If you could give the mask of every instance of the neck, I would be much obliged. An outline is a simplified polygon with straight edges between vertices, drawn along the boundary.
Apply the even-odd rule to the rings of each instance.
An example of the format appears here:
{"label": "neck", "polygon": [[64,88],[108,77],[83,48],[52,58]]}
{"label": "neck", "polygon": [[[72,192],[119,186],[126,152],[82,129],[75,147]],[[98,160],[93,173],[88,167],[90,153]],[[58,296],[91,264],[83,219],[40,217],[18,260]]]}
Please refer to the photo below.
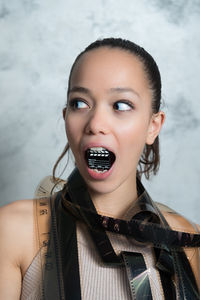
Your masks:
{"label": "neck", "polygon": [[132,204],[136,201],[138,197],[137,192],[136,177],[134,181],[133,179],[129,182],[123,183],[120,187],[109,193],[103,194],[105,193],[95,193],[94,191],[90,190],[89,192],[96,209],[98,213],[116,218],[123,218],[123,217]]}

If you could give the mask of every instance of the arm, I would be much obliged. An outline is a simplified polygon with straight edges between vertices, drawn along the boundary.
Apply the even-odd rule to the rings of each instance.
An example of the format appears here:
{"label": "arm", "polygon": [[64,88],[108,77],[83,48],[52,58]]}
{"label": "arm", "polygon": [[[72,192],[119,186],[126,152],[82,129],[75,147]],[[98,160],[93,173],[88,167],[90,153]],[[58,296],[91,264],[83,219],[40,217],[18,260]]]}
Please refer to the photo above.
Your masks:
{"label": "arm", "polygon": [[32,200],[23,200],[21,201],[17,201],[13,203],[0,208],[0,299],[9,300],[15,300],[20,299],[22,278],[23,274],[27,268],[31,261],[33,257],[34,248],[33,241],[33,209]]}

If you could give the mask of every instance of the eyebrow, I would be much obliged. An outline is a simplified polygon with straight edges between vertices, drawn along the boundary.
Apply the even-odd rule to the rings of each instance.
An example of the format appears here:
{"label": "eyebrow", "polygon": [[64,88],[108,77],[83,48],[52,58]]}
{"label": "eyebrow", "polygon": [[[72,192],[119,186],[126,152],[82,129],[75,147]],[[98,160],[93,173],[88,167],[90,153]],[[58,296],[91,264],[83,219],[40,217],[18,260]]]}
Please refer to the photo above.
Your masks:
{"label": "eyebrow", "polygon": [[74,86],[73,88],[69,89],[68,94],[72,93],[73,92],[79,92],[89,95],[91,94],[90,90],[84,87],[78,86]]}
{"label": "eyebrow", "polygon": [[[115,88],[111,88],[110,87],[109,92],[113,93],[112,92],[122,93],[126,92],[130,92],[134,94],[138,97],[140,98],[139,94],[133,89],[128,87],[113,87]],[[74,86],[73,88],[69,89],[68,94],[68,95],[73,92],[79,92],[83,93],[87,95],[91,95],[92,94],[90,90],[87,88],[79,86]]]}

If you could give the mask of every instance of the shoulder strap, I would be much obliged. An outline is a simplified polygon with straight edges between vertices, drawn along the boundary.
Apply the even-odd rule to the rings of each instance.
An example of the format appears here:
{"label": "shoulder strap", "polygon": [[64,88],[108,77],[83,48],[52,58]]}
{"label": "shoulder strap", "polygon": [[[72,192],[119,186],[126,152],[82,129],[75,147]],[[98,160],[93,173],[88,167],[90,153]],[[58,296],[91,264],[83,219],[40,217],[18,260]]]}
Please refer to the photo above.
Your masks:
{"label": "shoulder strap", "polygon": [[49,242],[49,238],[50,222],[51,214],[49,202],[49,198],[37,198],[39,199],[34,199],[34,218],[36,237],[36,246],[39,252],[38,251],[40,258],[40,269],[42,281],[41,285],[42,287],[41,295],[41,299],[45,299],[44,296],[44,292],[43,288],[44,284],[44,266],[46,263],[46,259],[47,247]]}
{"label": "shoulder strap", "polygon": [[34,199],[35,203],[35,217],[36,231],[39,249],[41,249],[45,250],[45,248],[48,244],[49,236],[49,228],[50,224],[51,212],[49,202],[49,198],[37,198],[39,199]]}
{"label": "shoulder strap", "polygon": [[54,225],[54,210],[53,212],[55,196],[51,197],[35,199],[35,219],[37,238],[40,251],[41,270],[42,284],[41,300],[46,300],[53,299],[64,300],[64,297],[61,277],[58,261],[57,249],[57,239],[56,228]]}

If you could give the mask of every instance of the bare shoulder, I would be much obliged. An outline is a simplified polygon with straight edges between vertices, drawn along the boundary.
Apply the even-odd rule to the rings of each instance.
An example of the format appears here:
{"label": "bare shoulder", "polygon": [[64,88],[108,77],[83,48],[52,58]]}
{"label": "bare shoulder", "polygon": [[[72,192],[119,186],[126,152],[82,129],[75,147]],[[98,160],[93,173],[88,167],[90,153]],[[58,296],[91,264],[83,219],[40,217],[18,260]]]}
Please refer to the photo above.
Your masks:
{"label": "bare shoulder", "polygon": [[[1,247],[1,251],[5,251],[6,255],[10,260],[14,264],[19,265],[22,267],[28,255],[24,254],[29,251],[30,255],[34,255],[34,219],[33,210],[34,212],[33,206],[34,200],[19,200],[4,206],[0,208],[0,245],[5,245]],[[26,252],[24,251],[26,248]]]}
{"label": "bare shoulder", "polygon": [[14,221],[17,218],[21,217],[22,215],[24,216],[31,215],[33,211],[33,199],[29,199],[27,200],[19,200],[8,204],[4,206],[0,207],[0,222],[2,222],[2,220],[6,221],[7,217],[14,217]]}
{"label": "bare shoulder", "polygon": [[19,299],[21,291],[21,286],[22,278],[35,253],[34,238],[34,228],[33,205],[34,200],[20,200],[4,206],[0,208],[0,266],[1,270],[0,275],[0,299]]}
{"label": "bare shoulder", "polygon": [[[13,235],[14,231],[19,238],[26,230],[27,229],[25,227],[30,225],[31,222],[33,222],[33,200],[19,200],[12,203],[6,205],[0,208],[0,229],[1,237],[5,237],[6,233],[9,240],[9,237]],[[16,229],[20,229],[19,231]]]}
{"label": "bare shoulder", "polygon": [[160,203],[156,203],[159,208],[166,219],[171,228],[178,231],[194,233],[200,233],[200,226],[190,221],[185,217],[178,213],[176,211],[165,205]]}

